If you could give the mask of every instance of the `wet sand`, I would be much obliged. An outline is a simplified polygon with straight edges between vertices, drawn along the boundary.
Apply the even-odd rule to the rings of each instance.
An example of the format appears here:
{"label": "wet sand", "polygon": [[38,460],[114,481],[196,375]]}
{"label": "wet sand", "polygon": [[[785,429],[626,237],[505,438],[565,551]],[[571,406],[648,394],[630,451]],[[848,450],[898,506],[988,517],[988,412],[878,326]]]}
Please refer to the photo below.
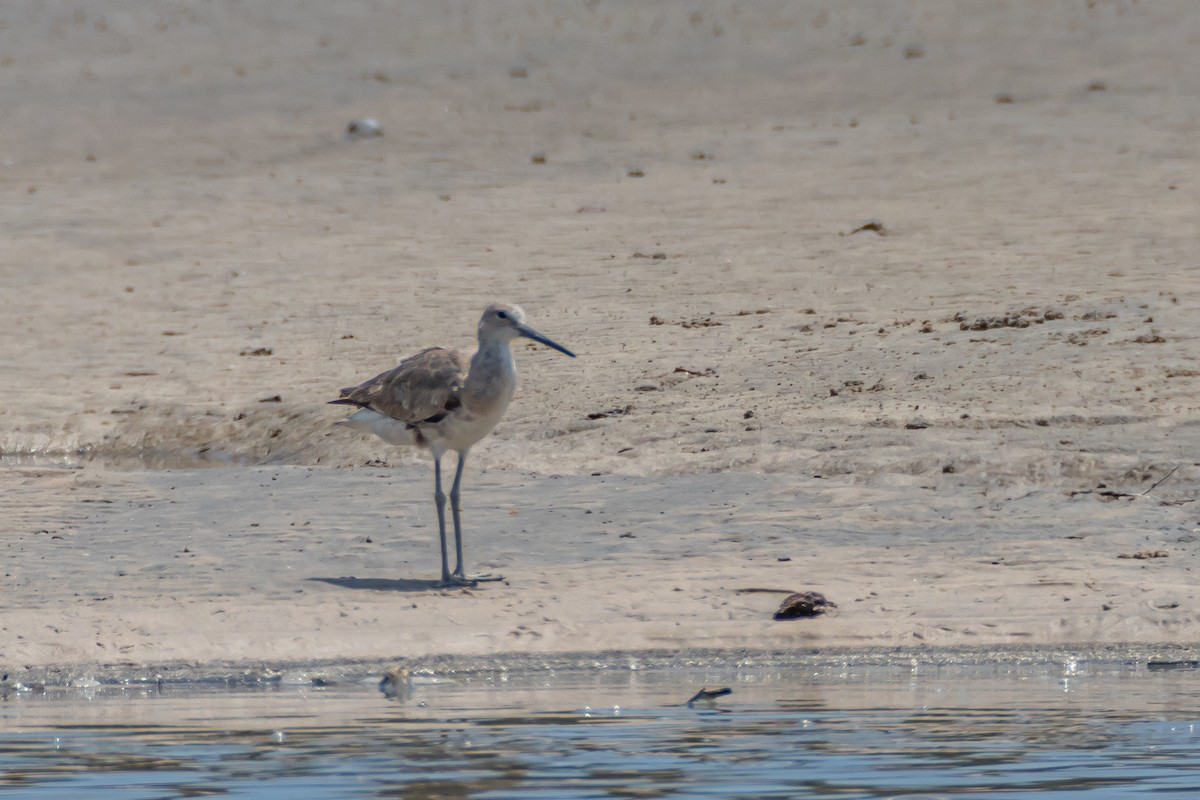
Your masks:
{"label": "wet sand", "polygon": [[[0,187],[9,198],[0,307],[11,331],[0,354],[4,574],[0,666],[269,663],[614,651],[1083,647],[1186,645],[1200,636],[1193,572],[1197,531],[1197,272],[1197,77],[1188,70],[1200,19],[1189,4],[845,4],[821,6],[478,3],[381,12],[368,5],[273,8],[27,4],[0,14],[0,62],[11,124],[0,129]],[[518,347],[521,388],[505,422],[471,455],[463,494],[469,565],[500,570],[509,580],[467,591],[439,591],[430,471],[423,458],[329,426],[344,413],[322,402],[427,344],[469,346],[480,309],[495,297],[522,303],[535,326],[581,355]],[[826,618],[775,623],[770,614],[789,590],[820,590],[839,606]],[[382,137],[346,139],[347,122],[377,118]]]}
{"label": "wet sand", "polygon": [[[500,469],[475,474],[464,507],[468,568],[502,573],[507,580],[470,589],[437,589],[436,518],[428,498],[428,471],[419,467],[338,469],[290,466],[126,473],[27,469],[10,471],[11,498],[38,505],[48,496],[64,498],[50,527],[16,535],[9,549],[5,660],[12,664],[298,663],[602,651],[760,650],[785,652],[835,649],[1117,644],[1185,644],[1193,642],[1195,590],[1187,545],[1178,543],[1187,508],[1147,497],[1106,501],[1092,493],[1071,497],[1057,489],[980,494],[966,489],[856,487],[823,479],[736,472],[673,476],[545,476]],[[813,619],[774,621],[773,614],[788,592],[818,590],[838,605],[835,612]],[[43,525],[52,510],[37,505],[16,518]],[[1151,550],[1168,557],[1121,558]]]}

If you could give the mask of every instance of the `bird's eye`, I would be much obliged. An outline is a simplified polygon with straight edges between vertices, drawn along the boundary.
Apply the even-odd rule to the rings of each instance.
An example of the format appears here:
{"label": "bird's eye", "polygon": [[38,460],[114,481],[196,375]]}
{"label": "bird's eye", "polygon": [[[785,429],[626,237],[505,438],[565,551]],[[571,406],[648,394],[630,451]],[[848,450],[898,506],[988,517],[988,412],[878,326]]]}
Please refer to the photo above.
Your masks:
{"label": "bird's eye", "polygon": [[496,315],[497,315],[498,318],[503,319],[507,319],[508,317],[507,313],[504,311],[498,311]]}

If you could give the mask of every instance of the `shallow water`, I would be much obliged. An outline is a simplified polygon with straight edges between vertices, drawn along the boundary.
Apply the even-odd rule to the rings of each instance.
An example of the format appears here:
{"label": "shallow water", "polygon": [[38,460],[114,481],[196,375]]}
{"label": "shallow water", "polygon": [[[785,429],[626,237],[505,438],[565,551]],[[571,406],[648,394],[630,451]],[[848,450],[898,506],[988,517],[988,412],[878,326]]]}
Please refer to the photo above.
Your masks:
{"label": "shallow water", "polygon": [[[1200,790],[1200,672],[1191,669],[1150,671],[1143,665],[1064,665],[1033,667],[938,667],[849,669],[588,671],[417,678],[400,699],[385,699],[370,676],[352,676],[329,687],[308,686],[303,677],[264,688],[185,685],[104,686],[11,693],[0,706],[0,794],[6,798],[155,798],[208,796],[275,798],[540,798],[683,797],[777,798],[994,797],[1195,797]],[[733,693],[708,706],[683,704],[700,686],[731,686]]]}

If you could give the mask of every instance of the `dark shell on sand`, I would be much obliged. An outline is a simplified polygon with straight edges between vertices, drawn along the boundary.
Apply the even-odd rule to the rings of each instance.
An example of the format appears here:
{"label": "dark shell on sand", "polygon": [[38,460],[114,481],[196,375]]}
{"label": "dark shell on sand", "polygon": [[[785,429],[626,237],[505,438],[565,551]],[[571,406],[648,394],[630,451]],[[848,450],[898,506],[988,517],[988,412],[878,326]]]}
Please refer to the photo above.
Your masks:
{"label": "dark shell on sand", "polygon": [[809,618],[821,615],[837,607],[834,603],[820,593],[810,591],[793,594],[784,599],[779,609],[774,615],[774,620],[781,620],[803,618]]}

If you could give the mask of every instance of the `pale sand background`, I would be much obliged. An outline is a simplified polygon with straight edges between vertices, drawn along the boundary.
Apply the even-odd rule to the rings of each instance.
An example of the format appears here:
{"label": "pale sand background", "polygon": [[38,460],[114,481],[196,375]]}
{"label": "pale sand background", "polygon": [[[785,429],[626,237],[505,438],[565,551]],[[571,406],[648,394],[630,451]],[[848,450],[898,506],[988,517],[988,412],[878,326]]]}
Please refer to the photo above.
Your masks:
{"label": "pale sand background", "polygon": [[[0,9],[0,191],[5,199],[0,271],[3,491],[0,664],[293,660],[684,647],[843,647],[1197,642],[1200,632],[1196,563],[1200,250],[1200,11],[1191,3],[601,3],[329,4],[22,2]],[[468,558],[511,579],[470,592],[431,592],[437,561],[429,469],[422,458],[328,426],[343,413],[322,401],[426,344],[470,345],[480,309],[495,297],[523,303],[534,325],[581,354],[575,362],[543,349],[518,347],[522,387],[505,423],[472,454],[464,495]],[[840,605],[834,617],[773,623],[778,594],[736,592],[747,587],[821,590]],[[386,135],[358,142],[342,136],[350,118],[378,119]],[[964,331],[960,323],[1022,313],[1030,326]],[[1145,497],[1105,499],[1091,489],[1140,493],[1178,465],[1171,478]],[[1147,548],[1168,558],[1117,559]],[[194,469],[199,461],[259,466]],[[887,234],[852,230],[878,219]]]}

